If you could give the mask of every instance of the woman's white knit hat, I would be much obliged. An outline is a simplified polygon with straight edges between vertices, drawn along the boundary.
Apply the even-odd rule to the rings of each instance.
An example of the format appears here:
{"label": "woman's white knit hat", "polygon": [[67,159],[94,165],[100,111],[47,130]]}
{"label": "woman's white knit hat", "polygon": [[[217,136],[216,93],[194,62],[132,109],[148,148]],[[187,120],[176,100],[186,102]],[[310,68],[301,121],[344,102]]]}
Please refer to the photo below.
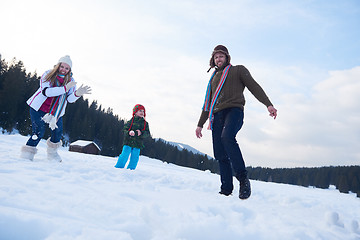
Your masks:
{"label": "woman's white knit hat", "polygon": [[72,67],[72,60],[71,60],[69,55],[64,55],[66,56],[61,57],[58,62],[59,63],[65,63],[69,65],[71,69]]}

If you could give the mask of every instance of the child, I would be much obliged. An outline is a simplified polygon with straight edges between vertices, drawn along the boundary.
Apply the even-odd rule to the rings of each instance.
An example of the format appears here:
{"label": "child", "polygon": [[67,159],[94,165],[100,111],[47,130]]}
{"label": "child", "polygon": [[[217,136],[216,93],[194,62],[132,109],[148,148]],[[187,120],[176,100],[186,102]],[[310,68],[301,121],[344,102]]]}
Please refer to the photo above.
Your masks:
{"label": "child", "polygon": [[45,123],[48,123],[51,130],[51,137],[47,141],[47,156],[49,160],[56,160],[60,162],[62,161],[57,152],[57,148],[61,146],[61,138],[63,127],[62,117],[65,113],[67,102],[72,103],[79,99],[84,94],[90,94],[91,88],[83,85],[75,91],[76,82],[72,77],[72,62],[69,56],[67,55],[60,58],[57,64],[53,69],[45,72],[40,79],[40,88],[27,100],[27,104],[30,106],[30,114],[32,126],[32,135],[27,142],[26,145],[21,148],[21,157],[32,161],[37,151],[36,147],[45,133]]}
{"label": "child", "polygon": [[144,106],[137,104],[133,109],[133,116],[131,120],[127,122],[124,126],[124,140],[122,152],[118,159],[118,160],[115,166],[117,168],[124,168],[130,154],[130,161],[127,168],[133,170],[136,168],[139,158],[140,153],[140,149],[144,147],[143,141],[146,137],[150,136],[149,126],[145,119],[146,115]]}

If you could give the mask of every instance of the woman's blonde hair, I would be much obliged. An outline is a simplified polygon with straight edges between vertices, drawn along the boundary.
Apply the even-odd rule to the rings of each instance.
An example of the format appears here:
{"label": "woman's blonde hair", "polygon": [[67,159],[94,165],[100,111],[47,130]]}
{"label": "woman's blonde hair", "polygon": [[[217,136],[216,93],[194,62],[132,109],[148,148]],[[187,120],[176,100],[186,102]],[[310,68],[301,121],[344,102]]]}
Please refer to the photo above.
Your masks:
{"label": "woman's blonde hair", "polygon": [[[49,81],[51,86],[55,86],[56,78],[58,73],[59,67],[60,69],[61,62],[54,66],[54,68],[46,75],[45,79],[45,82],[47,82]],[[64,80],[62,86],[66,85],[70,81],[72,74],[71,70],[65,75]]]}

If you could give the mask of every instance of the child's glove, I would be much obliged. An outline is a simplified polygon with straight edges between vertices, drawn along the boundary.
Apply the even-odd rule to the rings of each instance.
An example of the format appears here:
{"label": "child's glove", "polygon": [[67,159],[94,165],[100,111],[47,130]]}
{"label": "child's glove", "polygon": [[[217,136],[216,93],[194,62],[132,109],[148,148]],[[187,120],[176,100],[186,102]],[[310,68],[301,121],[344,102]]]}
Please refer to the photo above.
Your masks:
{"label": "child's glove", "polygon": [[136,130],[138,136],[140,136],[142,134],[140,130]]}
{"label": "child's glove", "polygon": [[132,130],[128,132],[130,133],[129,134],[130,136],[134,136],[135,134],[136,133]]}
{"label": "child's glove", "polygon": [[83,86],[83,84],[75,91],[75,95],[79,97],[80,97],[85,94],[91,94],[91,89],[90,87],[86,85],[87,86]]}

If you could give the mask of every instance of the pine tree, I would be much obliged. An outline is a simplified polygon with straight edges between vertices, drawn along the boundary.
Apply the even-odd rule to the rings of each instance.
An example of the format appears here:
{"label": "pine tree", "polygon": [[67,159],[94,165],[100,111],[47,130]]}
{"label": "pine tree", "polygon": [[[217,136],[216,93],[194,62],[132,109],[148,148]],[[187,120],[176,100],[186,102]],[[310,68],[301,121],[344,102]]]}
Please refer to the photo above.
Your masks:
{"label": "pine tree", "polygon": [[10,132],[16,127],[18,116],[24,112],[24,105],[23,98],[25,89],[26,76],[22,61],[16,62],[16,59],[13,59],[13,61],[4,75],[2,80],[0,94],[0,123],[2,127],[6,130]]}
{"label": "pine tree", "polygon": [[344,175],[343,175],[340,177],[339,184],[337,187],[338,188],[340,192],[344,193],[348,193],[350,191],[350,187],[346,176]]}

